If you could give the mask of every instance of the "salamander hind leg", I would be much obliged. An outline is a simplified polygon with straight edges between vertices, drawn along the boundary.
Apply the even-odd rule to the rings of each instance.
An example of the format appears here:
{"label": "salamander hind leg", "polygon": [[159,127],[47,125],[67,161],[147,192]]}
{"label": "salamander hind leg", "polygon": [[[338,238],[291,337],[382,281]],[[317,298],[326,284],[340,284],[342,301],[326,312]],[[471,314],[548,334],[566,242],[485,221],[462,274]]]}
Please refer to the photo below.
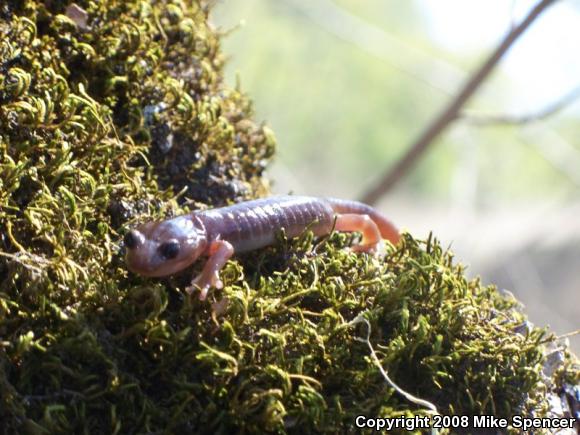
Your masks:
{"label": "salamander hind leg", "polygon": [[219,289],[223,287],[223,284],[219,277],[219,272],[234,253],[234,249],[232,245],[226,241],[218,240],[211,243],[208,253],[209,253],[209,257],[201,273],[192,280],[191,286],[186,288],[187,293],[191,293],[197,288],[201,290],[199,299],[204,301],[211,286]]}
{"label": "salamander hind leg", "polygon": [[336,220],[335,228],[337,231],[352,232],[360,232],[362,235],[362,240],[360,244],[352,247],[353,251],[360,252],[371,252],[376,250],[380,241],[382,240],[380,231],[376,224],[368,215],[350,214],[338,214]]}

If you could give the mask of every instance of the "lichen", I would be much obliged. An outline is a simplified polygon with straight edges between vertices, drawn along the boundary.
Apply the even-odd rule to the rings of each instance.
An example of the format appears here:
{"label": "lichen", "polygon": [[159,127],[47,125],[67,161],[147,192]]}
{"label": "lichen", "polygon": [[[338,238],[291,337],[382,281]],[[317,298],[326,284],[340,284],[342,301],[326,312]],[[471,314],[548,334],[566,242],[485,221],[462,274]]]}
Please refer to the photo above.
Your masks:
{"label": "lichen", "polygon": [[349,322],[363,314],[371,326],[370,338],[382,365],[403,389],[436,404],[441,413],[510,415],[547,413],[546,391],[566,382],[579,383],[577,360],[569,354],[551,386],[542,375],[545,345],[557,341],[547,331],[529,326],[514,299],[466,278],[463,269],[433,238],[421,243],[407,234],[401,244],[378,257],[346,251],[354,236],[338,234],[316,241],[309,232],[290,242],[281,235],[276,245],[230,261],[222,274],[226,288],[212,293],[211,301],[229,301],[219,317],[210,305],[184,293],[192,270],[168,279],[148,279],[127,273],[122,256],[121,235],[136,222],[261,196],[269,191],[262,173],[274,151],[274,137],[266,127],[254,124],[250,100],[240,91],[223,84],[220,33],[208,25],[209,1],[21,1],[11,0],[0,4],[0,420],[4,433],[139,433],[353,431],[355,415],[392,416],[425,412],[398,395],[384,380],[359,337],[365,332]]}

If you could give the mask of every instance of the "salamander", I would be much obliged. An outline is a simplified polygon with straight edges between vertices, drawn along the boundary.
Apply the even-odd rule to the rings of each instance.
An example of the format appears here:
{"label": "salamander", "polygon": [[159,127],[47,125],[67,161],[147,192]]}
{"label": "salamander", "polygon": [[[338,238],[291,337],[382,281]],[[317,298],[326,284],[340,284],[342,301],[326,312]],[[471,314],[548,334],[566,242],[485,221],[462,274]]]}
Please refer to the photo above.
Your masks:
{"label": "salamander", "polygon": [[233,254],[251,251],[273,244],[279,231],[283,228],[289,238],[296,237],[309,227],[316,236],[327,235],[333,230],[348,232],[360,232],[362,236],[361,244],[353,247],[355,251],[373,251],[382,238],[396,244],[400,237],[398,230],[385,216],[373,208],[360,202],[328,198],[319,198],[303,196],[276,196],[268,198],[248,201],[224,207],[194,212],[162,221],[144,223],[127,232],[124,239],[128,269],[138,274],[151,277],[159,277],[173,274],[191,265],[201,256],[209,257],[199,275],[193,278],[191,286],[186,289],[190,294],[198,287],[201,301],[205,299],[210,288],[222,288],[223,284],[219,277],[219,272]]}

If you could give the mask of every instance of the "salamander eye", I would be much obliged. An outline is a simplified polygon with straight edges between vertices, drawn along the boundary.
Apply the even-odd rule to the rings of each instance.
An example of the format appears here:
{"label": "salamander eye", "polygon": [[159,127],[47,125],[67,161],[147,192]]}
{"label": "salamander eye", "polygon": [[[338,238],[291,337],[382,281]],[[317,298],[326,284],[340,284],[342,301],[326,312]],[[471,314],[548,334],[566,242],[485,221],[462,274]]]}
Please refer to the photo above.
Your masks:
{"label": "salamander eye", "polygon": [[142,243],[144,239],[143,235],[139,232],[135,230],[130,230],[124,237],[124,245],[129,249],[133,249],[135,248]]}
{"label": "salamander eye", "polygon": [[180,247],[179,242],[175,241],[176,240],[172,240],[167,242],[160,245],[158,249],[160,254],[165,258],[168,259],[172,259],[176,257],[179,253]]}

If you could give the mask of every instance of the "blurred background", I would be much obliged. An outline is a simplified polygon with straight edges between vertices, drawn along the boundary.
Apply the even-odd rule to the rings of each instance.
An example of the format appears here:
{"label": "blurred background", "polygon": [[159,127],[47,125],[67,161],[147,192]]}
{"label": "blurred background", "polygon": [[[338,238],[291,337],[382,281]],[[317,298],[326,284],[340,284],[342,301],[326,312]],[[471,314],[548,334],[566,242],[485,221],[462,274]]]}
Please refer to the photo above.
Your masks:
{"label": "blurred background", "polygon": [[[223,51],[230,57],[226,69],[229,85],[239,84],[254,99],[257,120],[265,120],[277,135],[279,152],[269,174],[275,193],[286,193],[361,198],[408,148],[512,27],[517,24],[537,2],[522,0],[437,0],[220,0],[212,18],[215,25],[228,33]],[[484,283],[512,291],[525,305],[531,321],[539,326],[550,325],[559,336],[580,328],[580,1],[560,0],[545,11],[525,32],[466,106],[460,119],[451,124],[401,181],[381,198],[377,205],[399,226],[424,239],[431,230],[466,265],[471,276],[481,276]],[[580,336],[569,337],[573,350],[580,353]]]}

